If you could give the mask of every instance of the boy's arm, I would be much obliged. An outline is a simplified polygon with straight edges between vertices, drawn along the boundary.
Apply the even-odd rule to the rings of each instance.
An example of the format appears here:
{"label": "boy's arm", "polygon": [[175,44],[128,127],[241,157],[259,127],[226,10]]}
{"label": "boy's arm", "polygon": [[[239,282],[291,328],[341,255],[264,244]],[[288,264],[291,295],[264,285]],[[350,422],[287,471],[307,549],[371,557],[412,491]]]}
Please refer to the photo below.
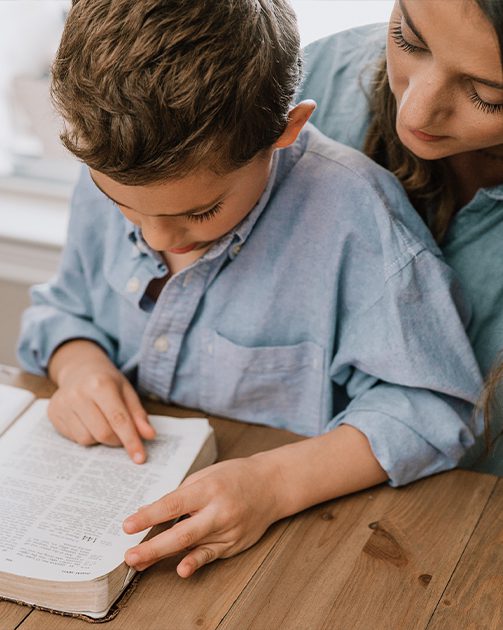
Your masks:
{"label": "boy's arm", "polygon": [[273,486],[276,486],[278,511],[276,520],[296,513],[319,503],[364,489],[386,481],[388,477],[376,458],[365,435],[358,430],[348,425],[341,425],[328,433],[254,455],[258,465],[270,470],[268,474]]}
{"label": "boy's arm", "polygon": [[116,338],[107,332],[107,328],[101,321],[95,322],[96,308],[93,300],[97,287],[92,285],[99,274],[103,274],[108,212],[95,199],[96,190],[89,178],[88,169],[84,166],[72,197],[67,235],[57,274],[49,282],[31,287],[31,306],[23,313],[17,350],[19,363],[26,371],[45,376],[53,353],[63,344],[74,339],[85,339],[97,343],[115,363],[117,352]]}
{"label": "boy's arm", "polygon": [[181,577],[188,577],[201,567],[219,557],[229,557],[253,545],[274,521],[321,502],[378,484],[386,480],[387,476],[373,454],[365,436],[353,427],[341,426],[324,435],[281,447],[246,458],[221,462],[190,476],[181,487],[157,501],[140,509],[125,521],[124,528],[127,533],[135,533],[159,523],[187,514],[192,516],[151,539],[129,550],[125,557],[126,562],[141,571],[163,558],[191,549],[178,565],[177,570]]}
{"label": "boy's arm", "polygon": [[67,238],[57,276],[47,283],[32,288],[32,304],[23,315],[21,333],[18,345],[18,359],[25,370],[39,374],[48,374],[60,386],[49,403],[48,414],[51,421],[61,434],[82,444],[104,443],[110,445],[123,444],[133,460],[141,463],[146,458],[141,438],[151,439],[155,432],[148,423],[147,416],[132,386],[114,364],[117,353],[117,340],[108,333],[103,321],[95,321],[96,306],[92,301],[97,288],[91,284],[96,268],[102,274],[104,250],[104,235],[106,231],[106,214],[100,212],[88,199],[91,189],[85,168],[74,194]]}

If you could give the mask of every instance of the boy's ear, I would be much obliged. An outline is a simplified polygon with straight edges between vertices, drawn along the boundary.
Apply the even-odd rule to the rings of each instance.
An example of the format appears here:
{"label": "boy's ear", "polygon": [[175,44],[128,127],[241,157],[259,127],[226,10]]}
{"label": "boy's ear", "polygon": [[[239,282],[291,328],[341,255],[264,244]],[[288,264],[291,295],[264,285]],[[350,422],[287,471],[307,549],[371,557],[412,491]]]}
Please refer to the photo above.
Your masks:
{"label": "boy's ear", "polygon": [[286,148],[295,142],[300,132],[307,122],[316,108],[316,104],[314,100],[304,100],[298,104],[289,112],[288,123],[286,128],[283,133],[273,146],[276,149]]}

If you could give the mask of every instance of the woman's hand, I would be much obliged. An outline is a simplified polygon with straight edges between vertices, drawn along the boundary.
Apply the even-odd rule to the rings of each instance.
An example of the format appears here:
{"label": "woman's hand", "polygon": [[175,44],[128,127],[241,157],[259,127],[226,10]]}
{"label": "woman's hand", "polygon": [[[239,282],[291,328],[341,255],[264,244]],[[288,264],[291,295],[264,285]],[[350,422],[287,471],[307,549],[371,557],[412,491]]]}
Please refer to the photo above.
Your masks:
{"label": "woman's hand", "polygon": [[83,445],[101,443],[111,446],[124,446],[132,460],[139,464],[145,462],[145,450],[141,439],[151,439],[155,437],[155,430],[149,423],[147,414],[131,384],[96,344],[83,340],[74,340],[66,344],[56,351],[51,361],[50,370],[51,377],[58,383],[59,388],[52,397],[48,409],[48,417],[58,432],[71,440]]}
{"label": "woman's hand", "polygon": [[128,550],[125,555],[125,562],[138,570],[145,569],[161,559],[188,551],[176,568],[181,577],[189,577],[198,569],[218,558],[228,558],[248,548],[257,542],[271,524],[281,516],[278,511],[275,490],[275,478],[271,478],[271,468],[265,465],[266,453],[256,456],[217,463],[188,477],[179,488],[151,504],[143,507],[124,521],[123,528],[126,533],[133,534],[155,525],[186,515],[188,516],[160,534]]}

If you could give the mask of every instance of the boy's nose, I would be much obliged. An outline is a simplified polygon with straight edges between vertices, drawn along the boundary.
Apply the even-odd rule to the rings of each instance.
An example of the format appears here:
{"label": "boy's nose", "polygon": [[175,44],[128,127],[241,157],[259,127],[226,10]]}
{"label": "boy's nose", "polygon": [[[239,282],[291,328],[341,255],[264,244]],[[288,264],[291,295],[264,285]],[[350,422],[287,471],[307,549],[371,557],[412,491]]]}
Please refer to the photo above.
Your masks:
{"label": "boy's nose", "polygon": [[158,223],[148,222],[142,222],[141,228],[143,237],[150,247],[156,251],[163,251],[182,245],[186,239],[184,230],[173,228],[168,229]]}

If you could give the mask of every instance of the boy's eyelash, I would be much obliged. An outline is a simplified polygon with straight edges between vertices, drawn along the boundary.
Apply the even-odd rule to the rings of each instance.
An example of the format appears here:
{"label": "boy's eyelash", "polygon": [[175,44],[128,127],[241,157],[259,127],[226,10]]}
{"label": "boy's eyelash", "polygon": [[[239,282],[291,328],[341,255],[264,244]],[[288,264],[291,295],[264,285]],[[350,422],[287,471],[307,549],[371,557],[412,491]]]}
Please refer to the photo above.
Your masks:
{"label": "boy's eyelash", "polygon": [[397,46],[406,52],[412,54],[418,52],[424,52],[425,49],[411,44],[404,38],[402,31],[401,22],[396,22],[391,31],[391,36]]}
{"label": "boy's eyelash", "polygon": [[474,89],[469,95],[470,99],[478,109],[486,113],[499,113],[503,111],[503,104],[494,104],[488,103],[480,98],[480,97]]}
{"label": "boy's eyelash", "polygon": [[215,205],[215,206],[203,213],[199,214],[192,214],[186,216],[187,220],[195,222],[202,222],[213,219],[221,210],[223,205],[222,201]]}

